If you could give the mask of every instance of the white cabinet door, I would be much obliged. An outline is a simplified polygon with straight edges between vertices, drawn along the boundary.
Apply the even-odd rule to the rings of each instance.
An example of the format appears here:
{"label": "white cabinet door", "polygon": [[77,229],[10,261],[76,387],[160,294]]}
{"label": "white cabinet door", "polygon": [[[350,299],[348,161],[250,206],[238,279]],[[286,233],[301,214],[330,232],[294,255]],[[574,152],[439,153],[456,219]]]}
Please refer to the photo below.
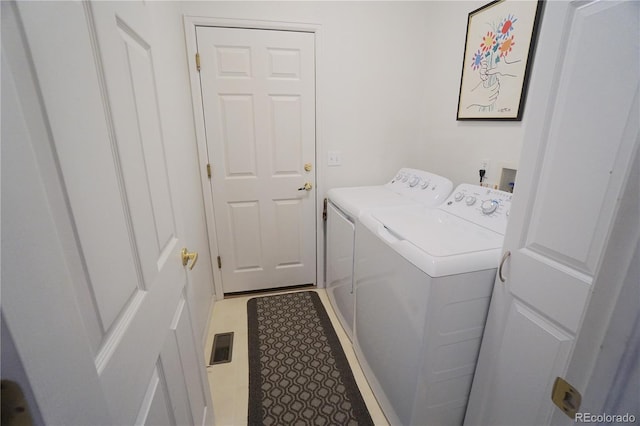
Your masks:
{"label": "white cabinet door", "polygon": [[496,279],[491,306],[465,421],[469,425],[549,424],[557,409],[550,399],[554,380],[566,372],[600,268],[605,249],[616,242],[609,239],[638,144],[638,96],[640,53],[638,38],[640,4],[636,2],[594,2],[547,2],[535,61],[533,79],[527,106],[526,135],[504,250],[512,254],[504,265],[505,282]]}
{"label": "white cabinet door", "polygon": [[[315,164],[315,77],[314,34],[300,32],[210,27],[197,27],[196,34],[201,67],[200,76],[209,161],[212,167],[212,187],[218,248],[222,263],[222,285],[225,293],[315,283],[316,275]],[[299,190],[306,182],[314,186],[309,190]],[[311,170],[305,170],[305,164],[310,164]]]}
{"label": "white cabinet door", "polygon": [[[16,343],[46,424],[201,424],[212,421],[206,376],[193,331],[192,317],[185,300],[186,273],[181,260],[183,218],[176,202],[176,165],[181,161],[167,154],[167,146],[177,142],[167,137],[161,121],[156,72],[155,52],[159,47],[149,5],[138,2],[17,3],[18,18],[13,19],[12,42],[20,41],[21,30],[28,46],[7,46],[10,52],[2,70],[12,74],[7,83],[16,93],[11,105],[15,120],[11,142],[15,152],[34,152],[35,163],[28,155],[7,160],[13,168],[34,164],[31,177],[34,189],[44,186],[48,191],[20,196],[19,188],[5,194],[12,202],[7,210],[12,232],[23,225],[24,236],[5,241],[14,250],[25,250],[30,239],[53,230],[52,238],[33,245],[34,251],[46,253],[34,259],[22,256],[3,278],[4,317]],[[23,215],[24,224],[20,224],[18,214],[30,202],[43,207],[36,215]],[[45,261],[48,252],[63,259],[54,265]],[[66,371],[69,357],[78,365],[78,372]],[[48,370],[62,369],[66,374],[37,369],[48,361]],[[77,392],[93,396],[89,404]],[[40,349],[45,341],[49,343],[46,350]]]}

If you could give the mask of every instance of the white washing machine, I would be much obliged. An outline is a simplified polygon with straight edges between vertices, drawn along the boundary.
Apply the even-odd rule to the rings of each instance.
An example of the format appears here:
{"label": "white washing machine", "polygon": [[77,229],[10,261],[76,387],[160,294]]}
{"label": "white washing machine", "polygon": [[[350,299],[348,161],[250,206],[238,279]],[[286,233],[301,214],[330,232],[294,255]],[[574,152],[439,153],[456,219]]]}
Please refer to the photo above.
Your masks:
{"label": "white washing machine", "polygon": [[338,317],[349,338],[352,339],[354,307],[353,268],[355,233],[355,224],[359,215],[370,208],[388,206],[416,205],[433,206],[442,203],[451,192],[453,185],[449,179],[421,170],[402,168],[391,181],[384,185],[376,186],[337,188],[332,189],[328,192],[327,215],[327,224],[326,287],[329,298]]}
{"label": "white washing machine", "polygon": [[438,208],[426,209],[421,207],[389,208],[371,210],[361,215],[356,226],[355,278],[356,298],[354,349],[367,378],[388,420],[395,425],[462,425],[485,323],[493,285],[500,258],[512,194],[463,183]]}

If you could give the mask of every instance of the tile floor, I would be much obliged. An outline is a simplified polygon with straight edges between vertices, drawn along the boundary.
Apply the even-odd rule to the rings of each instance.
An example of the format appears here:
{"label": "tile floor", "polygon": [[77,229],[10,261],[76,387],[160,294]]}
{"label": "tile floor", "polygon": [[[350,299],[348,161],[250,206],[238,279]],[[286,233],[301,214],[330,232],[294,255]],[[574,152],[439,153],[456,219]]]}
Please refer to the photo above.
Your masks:
{"label": "tile floor", "polygon": [[[232,359],[231,363],[219,364],[207,367],[207,374],[212,394],[215,422],[216,426],[238,426],[247,424],[248,399],[248,349],[246,304],[249,299],[261,295],[251,295],[247,296],[228,298],[215,303],[211,322],[209,326],[207,341],[205,348],[205,361],[209,361],[215,333],[234,332]],[[352,369],[355,378],[375,425],[389,425],[374,396],[366,380],[353,350],[351,342],[341,326],[334,312],[324,289],[312,289],[318,293],[332,322]],[[296,290],[307,291],[308,289]]]}

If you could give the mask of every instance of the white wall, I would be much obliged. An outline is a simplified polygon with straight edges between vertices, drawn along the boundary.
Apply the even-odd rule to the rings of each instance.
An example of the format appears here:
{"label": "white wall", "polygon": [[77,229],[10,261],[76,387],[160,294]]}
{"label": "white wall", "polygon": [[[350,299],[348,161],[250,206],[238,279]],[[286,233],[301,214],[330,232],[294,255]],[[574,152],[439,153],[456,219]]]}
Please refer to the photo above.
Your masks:
{"label": "white wall", "polygon": [[[486,177],[497,180],[494,170],[500,163],[517,164],[522,140],[522,123],[504,122],[457,122],[455,118],[468,13],[487,3],[483,0],[473,2],[184,2],[182,11],[188,15],[227,18],[314,23],[322,26],[319,58],[318,105],[321,121],[318,126],[323,150],[316,164],[325,175],[326,188],[381,183],[390,178],[396,170],[403,166],[422,168],[447,176],[456,183],[476,182],[479,160],[489,158],[492,166]],[[328,150],[339,150],[342,154],[342,167],[325,167]]]}
{"label": "white wall", "polygon": [[326,164],[327,150],[341,150],[343,166],[326,168],[326,188],[384,182],[399,168],[405,164],[419,138],[421,123],[422,93],[417,90],[416,82],[420,81],[426,57],[422,54],[426,32],[424,21],[427,7],[426,3],[249,2],[189,2],[183,4],[183,11],[186,15],[320,24],[322,28],[319,50],[317,101],[321,119],[319,130],[323,152],[317,160],[317,166],[321,173]]}
{"label": "white wall", "polygon": [[420,87],[422,99],[422,133],[419,141],[415,146],[408,164],[413,167],[425,169],[449,177],[456,185],[463,182],[472,183],[479,183],[478,171],[481,159],[490,159],[490,164],[484,181],[499,183],[501,166],[517,166],[520,154],[524,132],[522,127],[526,122],[526,107],[523,122],[495,121],[456,121],[456,115],[468,13],[486,4],[485,0],[479,1],[450,1],[428,2],[426,20],[427,34],[422,44],[428,58],[422,78],[416,85]]}

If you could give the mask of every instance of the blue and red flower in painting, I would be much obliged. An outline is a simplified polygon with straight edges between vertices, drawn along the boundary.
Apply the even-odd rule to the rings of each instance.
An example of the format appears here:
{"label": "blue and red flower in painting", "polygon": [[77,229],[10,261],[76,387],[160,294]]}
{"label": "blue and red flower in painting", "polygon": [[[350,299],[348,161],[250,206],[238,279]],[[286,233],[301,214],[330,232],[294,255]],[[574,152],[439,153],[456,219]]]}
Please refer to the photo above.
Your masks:
{"label": "blue and red flower in painting", "polygon": [[474,55],[472,62],[472,67],[474,71],[480,68],[482,60],[483,60],[484,56],[481,50],[479,49]]}

